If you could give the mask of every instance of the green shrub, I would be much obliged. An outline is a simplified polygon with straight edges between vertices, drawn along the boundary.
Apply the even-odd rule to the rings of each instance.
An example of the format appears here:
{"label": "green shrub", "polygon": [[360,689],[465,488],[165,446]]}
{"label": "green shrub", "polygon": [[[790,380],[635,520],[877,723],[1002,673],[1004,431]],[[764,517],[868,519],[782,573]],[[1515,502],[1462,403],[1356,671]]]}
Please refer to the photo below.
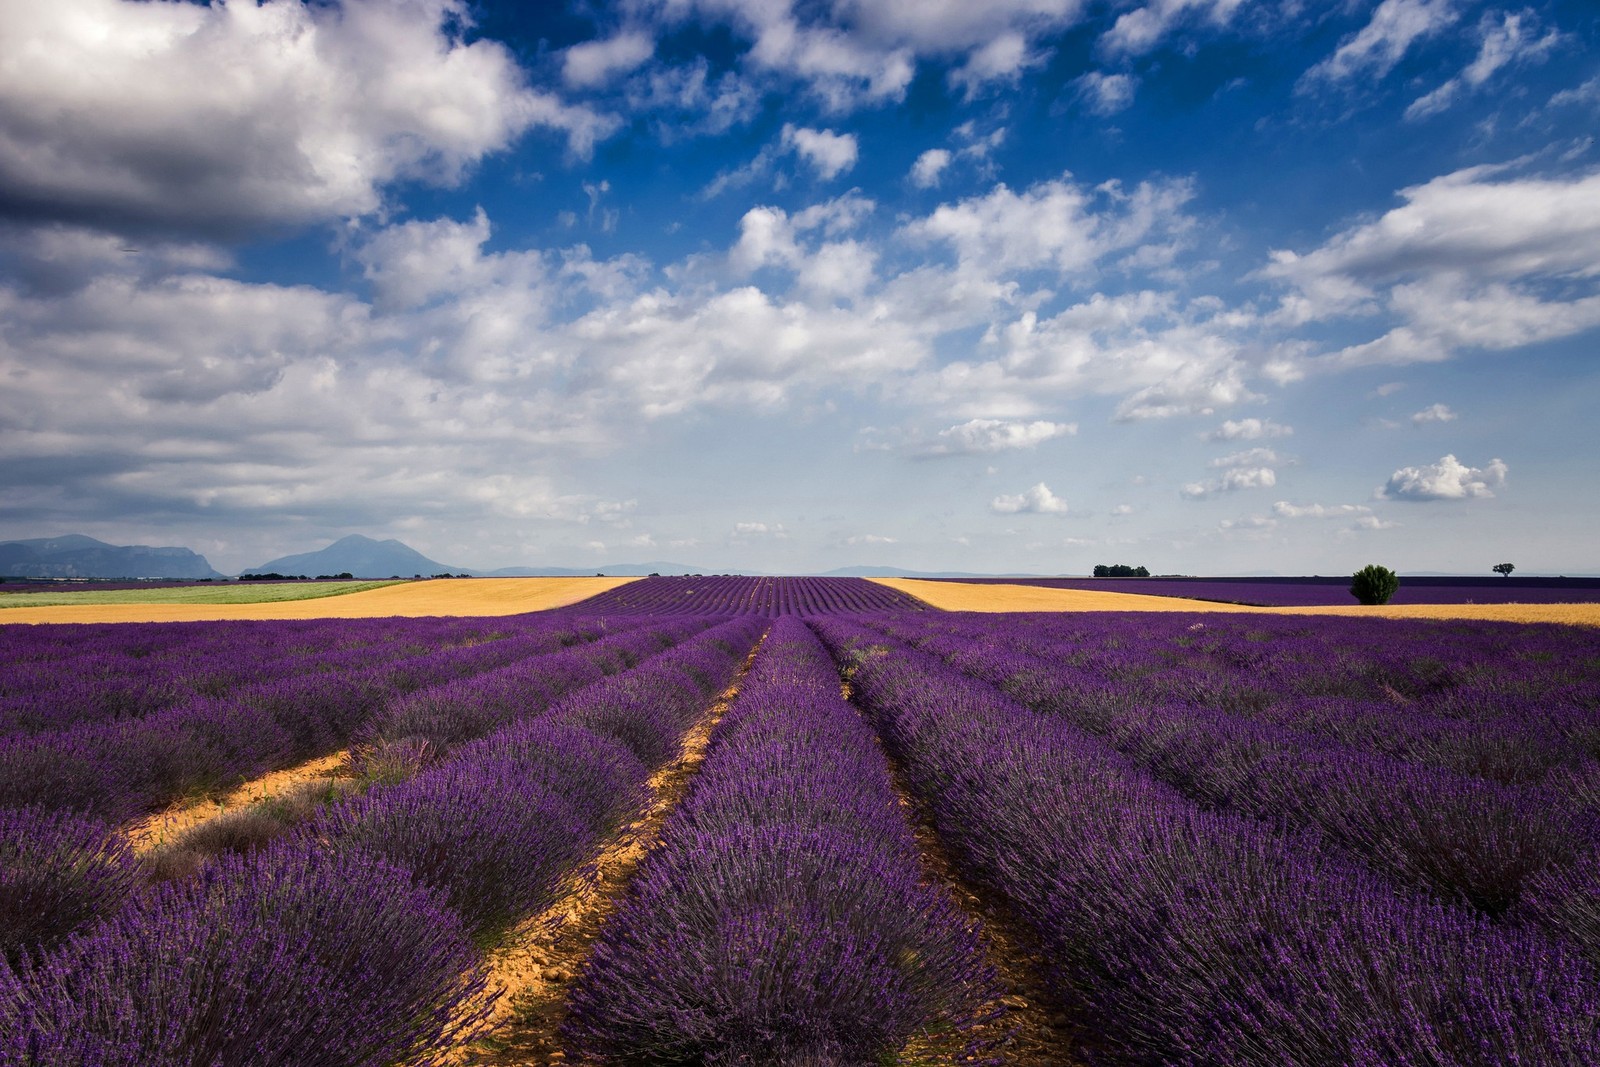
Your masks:
{"label": "green shrub", "polygon": [[1399,588],[1399,580],[1394,571],[1376,564],[1370,564],[1354,573],[1350,591],[1362,605],[1378,605],[1386,603]]}

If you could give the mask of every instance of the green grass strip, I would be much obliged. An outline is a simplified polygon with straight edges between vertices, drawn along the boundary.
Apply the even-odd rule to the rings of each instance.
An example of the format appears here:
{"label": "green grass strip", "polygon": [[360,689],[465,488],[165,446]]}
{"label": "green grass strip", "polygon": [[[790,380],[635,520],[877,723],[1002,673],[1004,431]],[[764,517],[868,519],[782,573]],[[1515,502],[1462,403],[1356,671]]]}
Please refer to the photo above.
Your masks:
{"label": "green grass strip", "polygon": [[338,596],[403,583],[391,580],[373,581],[303,582],[248,582],[145,589],[113,590],[77,590],[65,592],[21,592],[7,594],[0,586],[0,609],[31,607],[127,604],[239,604],[278,602]]}

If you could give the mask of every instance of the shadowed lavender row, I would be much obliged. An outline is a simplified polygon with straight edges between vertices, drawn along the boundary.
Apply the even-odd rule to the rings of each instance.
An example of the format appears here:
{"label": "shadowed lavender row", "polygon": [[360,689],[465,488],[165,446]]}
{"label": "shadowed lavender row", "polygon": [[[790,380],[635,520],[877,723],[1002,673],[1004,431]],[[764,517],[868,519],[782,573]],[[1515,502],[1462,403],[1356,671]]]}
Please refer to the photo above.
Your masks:
{"label": "shadowed lavender row", "polygon": [[107,920],[17,970],[0,967],[0,1064],[89,1063],[116,1065],[227,1063],[362,1065],[431,1061],[482,1020],[484,972],[471,943],[544,904],[558,881],[638,799],[648,769],[635,751],[670,752],[677,737],[730,675],[755,637],[755,623],[733,621],[620,675],[590,685],[544,712],[456,750],[451,758],[398,787],[378,790],[335,807],[300,841],[275,843],[249,856],[225,856],[190,879],[158,885]]}
{"label": "shadowed lavender row", "polygon": [[1087,1011],[1104,1044],[1087,1051],[1104,1061],[1203,1064],[1290,1064],[1591,1063],[1600,1057],[1600,1001],[1594,975],[1579,956],[1538,933],[1495,926],[1470,912],[1406,894],[1326,847],[1315,835],[1277,832],[1248,818],[1201,809],[1107,746],[1056,718],[1041,716],[937,660],[845,619],[813,622],[841,663],[854,667],[853,684],[919,793],[931,804],[936,824],[968,871],[1005,895],[1042,938],[1061,997]]}
{"label": "shadowed lavender row", "polygon": [[995,980],[980,958],[975,935],[943,892],[925,883],[915,843],[890,784],[887,765],[864,721],[840,696],[837,674],[816,639],[797,619],[780,619],[772,629],[732,708],[714,732],[705,763],[688,799],[667,821],[661,846],[648,856],[619,914],[604,928],[588,969],[571,997],[567,1033],[583,1053],[606,1062],[856,1064],[883,1061],[920,1030],[961,1031],[995,994]]}

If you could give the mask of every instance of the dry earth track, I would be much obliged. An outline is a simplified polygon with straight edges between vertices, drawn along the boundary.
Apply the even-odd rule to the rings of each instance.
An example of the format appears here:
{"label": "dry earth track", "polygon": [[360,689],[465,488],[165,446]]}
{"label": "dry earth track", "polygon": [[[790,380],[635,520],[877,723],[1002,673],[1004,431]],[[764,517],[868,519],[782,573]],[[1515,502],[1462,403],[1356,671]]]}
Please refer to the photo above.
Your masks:
{"label": "dry earth track", "polygon": [[642,811],[602,845],[592,861],[566,879],[554,904],[515,928],[491,956],[489,990],[498,997],[491,1011],[488,1028],[472,1045],[456,1050],[445,1062],[455,1067],[525,1067],[569,1062],[558,1033],[566,1012],[566,997],[604,923],[617,910],[639,862],[657,841],[667,816],[681,802],[704,761],[711,733],[732,703],[761,646],[759,641],[741,666],[735,678],[684,737],[678,758],[648,778],[648,799]]}
{"label": "dry earth track", "polygon": [[411,582],[336,596],[277,602],[233,604],[116,604],[10,608],[0,615],[0,623],[75,623],[150,622],[513,615],[567,606],[637,579],[629,577],[560,577],[530,578],[441,579]]}
{"label": "dry earth track", "polygon": [[[1043,976],[1044,962],[1034,938],[1009,907],[991,891],[977,887],[960,874],[925,808],[915,801],[904,780],[903,770],[884,747],[880,736],[873,734],[889,768],[891,787],[916,840],[923,868],[935,884],[941,885],[956,905],[981,931],[981,947],[986,960],[999,975],[1007,991],[993,1007],[996,1016],[962,1037],[983,1050],[982,1059],[996,1059],[1006,1067],[1067,1067],[1081,1062],[1070,1053],[1078,1028],[1070,1017],[1050,1006]],[[901,1052],[901,1062],[911,1064],[954,1062],[961,1052],[948,1041],[915,1039]],[[848,680],[840,685],[843,698],[851,702],[851,688]]]}
{"label": "dry earth track", "polygon": [[272,772],[247,782],[221,796],[179,803],[127,826],[124,833],[137,851],[143,853],[175,839],[182,833],[224,814],[285,793],[307,782],[338,777],[348,755],[347,749],[332,754],[314,758],[296,766]]}

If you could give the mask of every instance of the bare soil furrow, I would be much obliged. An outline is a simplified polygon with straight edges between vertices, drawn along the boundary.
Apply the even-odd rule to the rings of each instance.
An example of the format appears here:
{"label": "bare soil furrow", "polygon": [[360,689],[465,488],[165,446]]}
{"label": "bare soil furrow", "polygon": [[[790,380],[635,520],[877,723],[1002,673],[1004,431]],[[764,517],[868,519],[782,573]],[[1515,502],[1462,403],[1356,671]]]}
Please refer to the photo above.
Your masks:
{"label": "bare soil furrow", "polygon": [[513,929],[491,956],[489,990],[496,996],[488,1029],[471,1045],[458,1050],[446,1062],[473,1067],[503,1067],[567,1063],[569,1057],[560,1044],[559,1029],[565,1016],[567,993],[607,919],[615,912],[640,861],[657,844],[665,818],[681,802],[704,761],[711,733],[731,704],[761,645],[758,641],[733,680],[684,737],[679,758],[649,777],[649,800],[640,813],[603,844],[591,862],[567,878],[556,903]]}
{"label": "bare soil furrow", "polygon": [[346,749],[331,754],[314,758],[296,766],[272,772],[247,782],[221,796],[179,803],[127,826],[124,832],[138,853],[148,852],[190,830],[221,815],[282,795],[307,783],[338,778],[349,754]]}
{"label": "bare soil furrow", "polygon": [[[1034,936],[989,889],[975,885],[961,875],[923,807],[907,789],[899,764],[884,750],[894,792],[913,831],[924,868],[933,884],[941,885],[964,914],[981,930],[984,957],[1000,976],[1006,991],[993,1007],[993,1018],[957,1040],[933,1037],[915,1039],[900,1052],[900,1064],[926,1064],[960,1062],[971,1044],[977,1062],[997,1062],[1013,1067],[1066,1067],[1082,1062],[1070,1051],[1078,1044],[1079,1022],[1051,1003],[1043,977],[1044,961]],[[852,698],[848,681],[841,688],[846,701]]]}

